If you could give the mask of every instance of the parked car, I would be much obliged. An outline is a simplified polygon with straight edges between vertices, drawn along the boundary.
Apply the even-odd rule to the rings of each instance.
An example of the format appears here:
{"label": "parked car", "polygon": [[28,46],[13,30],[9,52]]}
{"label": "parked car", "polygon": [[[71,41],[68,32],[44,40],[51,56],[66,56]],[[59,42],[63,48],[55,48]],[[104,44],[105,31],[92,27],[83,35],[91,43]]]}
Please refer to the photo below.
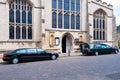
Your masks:
{"label": "parked car", "polygon": [[20,62],[20,61],[27,60],[34,60],[49,59],[55,60],[60,56],[56,53],[50,52],[48,52],[45,50],[37,48],[22,48],[18,49],[11,51],[7,53],[4,53],[3,56],[3,61],[8,61],[14,64],[16,64]]}
{"label": "parked car", "polygon": [[85,44],[81,44],[80,47],[81,51],[83,55],[93,55],[106,54],[113,53],[117,54],[119,51],[119,49],[115,48],[112,47],[106,44],[100,43],[83,43]]}

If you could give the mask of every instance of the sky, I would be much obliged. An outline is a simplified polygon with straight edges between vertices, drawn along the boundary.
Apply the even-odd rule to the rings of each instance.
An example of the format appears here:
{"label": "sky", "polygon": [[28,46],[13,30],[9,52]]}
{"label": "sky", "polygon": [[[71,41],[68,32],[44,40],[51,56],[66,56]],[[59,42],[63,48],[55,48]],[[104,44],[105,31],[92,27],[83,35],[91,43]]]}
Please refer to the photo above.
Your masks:
{"label": "sky", "polygon": [[114,13],[116,17],[116,24],[117,26],[120,25],[120,0],[102,0],[103,2],[107,2],[107,4],[109,4],[113,5],[114,11]]}

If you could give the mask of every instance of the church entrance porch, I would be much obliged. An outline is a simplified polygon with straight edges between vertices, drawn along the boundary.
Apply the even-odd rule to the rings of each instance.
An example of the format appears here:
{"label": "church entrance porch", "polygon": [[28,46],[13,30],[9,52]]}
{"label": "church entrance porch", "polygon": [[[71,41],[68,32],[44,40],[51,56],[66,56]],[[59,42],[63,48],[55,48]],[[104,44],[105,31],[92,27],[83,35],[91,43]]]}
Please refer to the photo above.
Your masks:
{"label": "church entrance porch", "polygon": [[69,33],[65,33],[63,36],[62,41],[61,45],[62,44],[61,48],[62,46],[62,53],[70,53],[70,51],[72,47],[72,42],[73,38],[71,34]]}

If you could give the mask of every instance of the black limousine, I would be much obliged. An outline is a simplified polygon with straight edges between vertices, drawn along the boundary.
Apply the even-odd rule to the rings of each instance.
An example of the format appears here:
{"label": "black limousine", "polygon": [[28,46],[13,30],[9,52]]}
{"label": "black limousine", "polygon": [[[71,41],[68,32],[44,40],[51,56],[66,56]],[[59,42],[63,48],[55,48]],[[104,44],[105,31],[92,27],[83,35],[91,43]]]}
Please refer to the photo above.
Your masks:
{"label": "black limousine", "polygon": [[4,53],[3,55],[3,59],[2,57],[3,61],[7,61],[12,63],[15,64],[19,63],[20,61],[27,60],[35,60],[48,59],[55,60],[59,57],[58,53],[50,52],[47,51],[42,49],[36,48],[22,48],[18,49],[11,51],[7,53]]}

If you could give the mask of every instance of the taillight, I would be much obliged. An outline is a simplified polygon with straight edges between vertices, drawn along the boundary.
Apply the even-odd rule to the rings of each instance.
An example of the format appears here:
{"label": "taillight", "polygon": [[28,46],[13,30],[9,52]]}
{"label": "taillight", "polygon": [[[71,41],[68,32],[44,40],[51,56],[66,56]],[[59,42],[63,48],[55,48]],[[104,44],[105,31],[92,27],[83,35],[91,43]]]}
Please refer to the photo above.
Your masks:
{"label": "taillight", "polygon": [[87,52],[93,52],[89,49],[87,49]]}
{"label": "taillight", "polygon": [[3,58],[7,56],[6,54],[3,54]]}

